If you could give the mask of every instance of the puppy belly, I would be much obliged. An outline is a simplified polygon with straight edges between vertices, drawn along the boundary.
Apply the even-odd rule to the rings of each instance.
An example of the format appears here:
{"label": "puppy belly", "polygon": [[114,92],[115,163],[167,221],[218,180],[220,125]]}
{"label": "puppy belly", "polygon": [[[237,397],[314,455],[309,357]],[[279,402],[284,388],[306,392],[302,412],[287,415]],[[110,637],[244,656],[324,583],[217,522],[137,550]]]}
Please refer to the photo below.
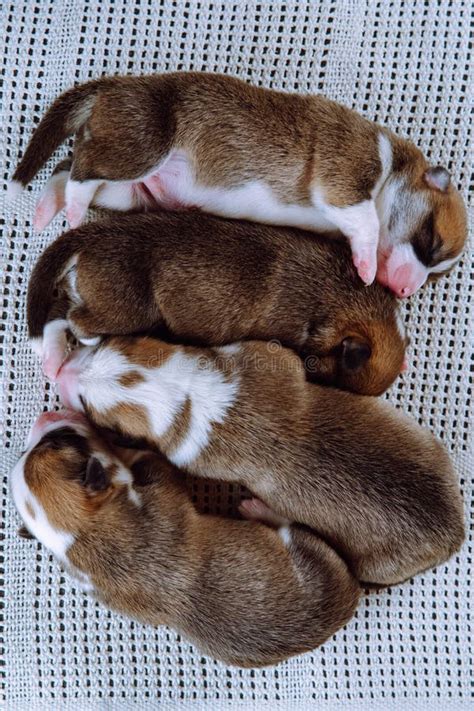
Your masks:
{"label": "puppy belly", "polygon": [[253,180],[232,188],[202,185],[196,181],[192,162],[183,151],[173,151],[161,167],[155,170],[142,181],[150,192],[158,205],[166,209],[190,209],[195,208],[224,217],[250,220],[270,224],[294,226],[314,230],[328,231],[336,229],[336,225],[325,217],[322,211],[312,206],[302,206],[295,204],[286,204],[278,200],[269,186],[263,180]]}

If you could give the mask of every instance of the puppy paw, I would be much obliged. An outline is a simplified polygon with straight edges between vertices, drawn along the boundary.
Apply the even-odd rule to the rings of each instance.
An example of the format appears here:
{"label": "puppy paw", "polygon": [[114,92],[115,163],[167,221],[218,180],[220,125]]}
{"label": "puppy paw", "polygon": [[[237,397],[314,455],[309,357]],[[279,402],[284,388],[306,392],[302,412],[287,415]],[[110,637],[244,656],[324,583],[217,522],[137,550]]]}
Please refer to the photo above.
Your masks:
{"label": "puppy paw", "polygon": [[353,254],[353,262],[361,279],[367,286],[372,284],[375,279],[377,268],[377,263],[376,252],[369,249],[365,249]]}
{"label": "puppy paw", "polygon": [[39,232],[46,228],[53,219],[64,206],[64,200],[61,201],[56,195],[44,195],[39,201],[36,207],[33,222],[34,229]]}
{"label": "puppy paw", "polygon": [[43,372],[46,377],[53,382],[56,382],[57,380],[58,373],[67,355],[65,351],[60,351],[59,349],[44,355],[42,362],[42,366]]}

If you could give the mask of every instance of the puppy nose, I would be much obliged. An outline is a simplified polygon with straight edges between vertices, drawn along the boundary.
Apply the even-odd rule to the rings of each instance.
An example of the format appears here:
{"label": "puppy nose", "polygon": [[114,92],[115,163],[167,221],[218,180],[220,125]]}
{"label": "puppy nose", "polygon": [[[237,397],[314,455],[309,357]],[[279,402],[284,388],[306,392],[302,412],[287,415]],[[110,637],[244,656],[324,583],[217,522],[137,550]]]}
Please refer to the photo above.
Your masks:
{"label": "puppy nose", "polygon": [[389,287],[398,297],[403,298],[407,297],[414,293],[417,287],[414,283],[415,276],[412,267],[408,264],[404,264],[397,268],[389,280]]}

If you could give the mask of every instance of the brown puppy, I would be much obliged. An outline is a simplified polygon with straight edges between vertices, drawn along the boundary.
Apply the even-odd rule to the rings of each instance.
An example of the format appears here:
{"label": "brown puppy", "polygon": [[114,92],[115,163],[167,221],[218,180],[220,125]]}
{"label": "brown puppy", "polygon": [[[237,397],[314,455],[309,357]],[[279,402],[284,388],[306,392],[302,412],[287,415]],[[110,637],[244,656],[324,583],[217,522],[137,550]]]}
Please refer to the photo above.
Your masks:
{"label": "brown puppy", "polygon": [[312,238],[302,231],[220,219],[207,215],[163,212],[155,215],[139,215],[89,224],[61,236],[41,256],[31,276],[28,294],[28,328],[33,347],[42,356],[45,373],[54,380],[65,355],[66,333],[68,327],[82,343],[92,344],[99,335],[125,334],[163,327],[178,338],[217,346],[244,338],[275,339],[296,350],[305,360],[310,376],[321,382],[365,394],[381,394],[402,370],[406,342],[394,297],[377,284],[366,289],[358,279],[346,244]]}
{"label": "brown puppy", "polygon": [[228,76],[189,72],[141,77],[105,77],[70,90],[57,99],[39,125],[13,177],[13,192],[28,183],[59,144],[70,134],[77,135],[71,173],[56,174],[38,207],[36,226],[43,227],[64,202],[71,227],[80,224],[90,203],[124,210],[163,207],[197,207],[219,215],[318,230],[340,230],[350,239],[354,261],[362,280],[371,284],[376,274],[378,249],[378,278],[400,296],[408,296],[423,284],[429,274],[445,272],[458,259],[466,238],[466,217],[463,203],[445,168],[431,166],[414,145],[348,109],[321,96],[300,96],[252,86]]}
{"label": "brown puppy", "polygon": [[11,474],[12,493],[18,510],[29,530],[45,545],[83,586],[106,605],[143,622],[155,625],[166,624],[174,627],[195,642],[199,648],[225,662],[242,666],[258,666],[276,663],[292,655],[308,651],[321,644],[352,617],[359,598],[359,586],[337,554],[310,530],[281,521],[278,531],[252,521],[239,521],[197,514],[178,471],[162,457],[152,454],[132,454],[109,447],[92,432],[85,419],[65,411],[45,414],[35,424],[26,451]]}
{"label": "brown puppy", "polygon": [[174,346],[153,339],[116,337],[95,348],[79,349],[63,366],[59,374],[59,390],[64,404],[79,410],[83,408],[97,425],[115,429],[127,436],[139,438],[160,449],[173,463],[196,475],[241,482],[279,515],[310,526],[344,557],[359,580],[375,584],[394,584],[447,559],[461,544],[464,535],[461,497],[450,460],[440,443],[431,434],[385,402],[308,383],[301,361],[292,351],[273,344],[250,342],[212,349]]}

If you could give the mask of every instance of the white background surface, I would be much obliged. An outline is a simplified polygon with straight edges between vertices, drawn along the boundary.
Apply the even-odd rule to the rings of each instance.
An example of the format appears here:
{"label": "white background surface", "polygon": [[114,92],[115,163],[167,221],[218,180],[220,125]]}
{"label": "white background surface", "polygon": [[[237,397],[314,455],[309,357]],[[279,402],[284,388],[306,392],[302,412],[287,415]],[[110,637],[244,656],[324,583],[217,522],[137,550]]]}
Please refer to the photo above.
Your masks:
{"label": "white background surface", "polygon": [[[2,225],[2,327],[4,331],[1,398],[4,548],[0,562],[5,589],[4,607],[7,708],[140,708],[162,702],[165,709],[189,702],[196,710],[245,703],[247,708],[354,708],[367,709],[458,708],[472,701],[472,634],[471,623],[472,538],[449,563],[399,587],[364,598],[353,621],[318,651],[262,671],[228,669],[199,653],[169,630],[146,628],[109,613],[73,587],[39,544],[16,537],[19,521],[11,503],[6,482],[33,419],[55,401],[27,344],[24,317],[28,276],[41,250],[66,227],[59,217],[45,234],[35,235],[32,230],[33,208],[52,166],[51,162],[14,206],[0,205]],[[57,94],[77,82],[106,73],[133,73],[187,69],[228,72],[259,84],[303,92],[318,91],[348,104],[416,141],[436,162],[447,165],[466,196],[469,189],[470,107],[473,74],[468,49],[471,2],[459,0],[399,1],[328,0],[309,2],[179,2],[143,0],[96,1],[32,0],[0,4],[3,81],[0,118],[2,169],[5,184],[37,121]],[[404,306],[411,341],[409,370],[392,389],[390,399],[440,436],[453,456],[464,493],[467,526],[472,520],[472,408],[469,374],[473,329],[469,292],[472,285],[472,246],[449,277],[425,288]],[[224,512],[236,497],[236,492],[199,484],[196,490],[202,502],[210,495]]]}

